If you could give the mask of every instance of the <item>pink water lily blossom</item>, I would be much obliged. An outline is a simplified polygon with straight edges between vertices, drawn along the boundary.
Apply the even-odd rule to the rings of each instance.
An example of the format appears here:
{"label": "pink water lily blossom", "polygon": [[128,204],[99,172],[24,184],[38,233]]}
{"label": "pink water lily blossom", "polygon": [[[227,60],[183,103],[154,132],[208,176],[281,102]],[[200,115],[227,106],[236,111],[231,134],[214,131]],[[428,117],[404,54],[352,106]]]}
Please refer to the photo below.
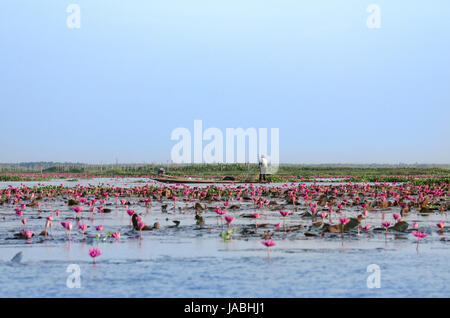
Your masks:
{"label": "pink water lily blossom", "polygon": [[272,240],[265,240],[261,242],[262,244],[268,247],[274,246],[275,244],[276,243]]}
{"label": "pink water lily blossom", "polygon": [[413,231],[412,234],[418,238],[416,249],[418,250],[420,241],[421,238],[425,238],[428,234],[424,233],[419,231],[420,232]]}
{"label": "pink water lily blossom", "polygon": [[412,234],[418,238],[421,239],[419,238],[424,238],[429,235],[425,233],[418,231],[420,232],[413,231]]}
{"label": "pink water lily blossom", "polygon": [[269,262],[270,260],[270,247],[274,246],[275,244],[276,243],[272,240],[264,240],[260,242],[267,247],[268,257]]}
{"label": "pink water lily blossom", "polygon": [[341,228],[342,238],[344,237],[344,229],[346,224],[350,222],[350,218],[340,218],[339,220],[341,224]]}
{"label": "pink water lily blossom", "polygon": [[73,210],[76,214],[78,219],[79,216],[79,212],[80,214],[83,210],[83,208],[79,206],[77,206],[73,208]]}
{"label": "pink water lily blossom", "polygon": [[101,255],[102,253],[100,249],[96,248],[90,248],[89,250],[89,254],[93,259],[94,264],[95,262],[95,258]]}
{"label": "pink water lily blossom", "polygon": [[72,229],[72,224],[71,222],[67,222],[63,221],[62,223],[61,221],[61,225],[65,228],[66,232],[68,231],[68,234],[70,240],[70,233]]}
{"label": "pink water lily blossom", "polygon": [[29,241],[33,235],[33,232],[29,230],[24,230],[23,232],[22,230],[22,235],[28,239]]}
{"label": "pink water lily blossom", "polygon": [[382,222],[382,226],[385,227],[386,232],[388,229],[392,224],[393,223],[389,222],[385,221],[387,222]]}
{"label": "pink water lily blossom", "polygon": [[251,215],[255,220],[255,228],[256,228],[258,227],[257,222],[258,217],[259,219],[260,214],[257,212],[252,213]]}
{"label": "pink water lily blossom", "polygon": [[323,219],[325,219],[326,218],[328,214],[326,212],[323,212],[316,214]]}
{"label": "pink water lily blossom", "polygon": [[80,230],[81,230],[83,235],[84,235],[84,233],[88,226],[86,225],[88,224],[84,224],[80,223],[78,226]]}
{"label": "pink water lily blossom", "polygon": [[146,223],[141,221],[139,222],[138,223],[138,227],[141,231],[146,225]]}
{"label": "pink water lily blossom", "polygon": [[282,215],[283,219],[283,229],[286,230],[285,224],[285,220],[286,216],[288,216],[290,213],[290,211],[281,210],[280,213]]}
{"label": "pink water lily blossom", "polygon": [[231,223],[231,222],[235,220],[235,217],[230,216],[226,216],[224,217],[226,222],[228,223],[228,227],[230,227]]}

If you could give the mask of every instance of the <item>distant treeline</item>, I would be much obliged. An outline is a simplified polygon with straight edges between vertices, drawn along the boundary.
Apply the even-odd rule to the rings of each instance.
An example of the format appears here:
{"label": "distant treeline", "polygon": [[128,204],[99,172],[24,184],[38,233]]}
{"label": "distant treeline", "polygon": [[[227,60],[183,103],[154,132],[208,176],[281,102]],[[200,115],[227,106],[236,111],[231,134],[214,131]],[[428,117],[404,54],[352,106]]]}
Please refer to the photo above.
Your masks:
{"label": "distant treeline", "polygon": [[[242,163],[232,164],[128,164],[120,165],[116,164],[100,165],[92,165],[77,163],[32,162],[34,163],[0,164],[0,173],[60,173],[81,174],[101,176],[116,176],[125,175],[136,176],[155,175],[158,168],[163,167],[167,174],[174,175],[256,175],[259,170],[258,164],[246,164]],[[309,165],[281,164],[276,175],[285,176],[298,176],[302,177],[321,176],[357,176],[359,181],[372,181],[374,176],[446,176],[450,175],[450,165],[346,165],[336,164],[322,165]]]}

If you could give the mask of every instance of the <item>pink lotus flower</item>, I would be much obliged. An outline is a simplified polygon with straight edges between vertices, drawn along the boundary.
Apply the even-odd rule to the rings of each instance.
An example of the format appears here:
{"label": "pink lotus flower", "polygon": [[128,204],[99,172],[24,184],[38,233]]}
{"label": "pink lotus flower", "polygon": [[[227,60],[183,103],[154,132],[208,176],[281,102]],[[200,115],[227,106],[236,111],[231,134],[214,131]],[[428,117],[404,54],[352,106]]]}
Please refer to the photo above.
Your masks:
{"label": "pink lotus flower", "polygon": [[115,232],[113,233],[112,233],[111,237],[112,237],[116,239],[120,239],[120,232]]}
{"label": "pink lotus flower", "polygon": [[225,218],[224,216],[225,220],[228,224],[229,227],[231,223],[231,222],[235,220],[235,217],[229,216],[225,216]]}
{"label": "pink lotus flower", "polygon": [[22,235],[26,237],[27,239],[31,239],[32,235],[33,237],[33,232],[29,230],[24,230],[23,232],[22,230]]}
{"label": "pink lotus flower", "polygon": [[70,240],[70,233],[72,229],[72,223],[70,222],[61,222],[61,224],[65,229],[65,230],[69,232],[68,235]]}
{"label": "pink lotus flower", "polygon": [[89,250],[89,254],[93,259],[94,264],[95,262],[95,258],[101,255],[102,254],[100,249],[94,248],[90,248]]}
{"label": "pink lotus flower", "polygon": [[367,226],[362,227],[362,230],[367,231],[370,229],[370,225],[365,225]]}
{"label": "pink lotus flower", "polygon": [[344,237],[344,231],[345,225],[351,220],[348,218],[340,218],[339,220],[341,224],[341,228],[342,238]]}
{"label": "pink lotus flower", "polygon": [[219,208],[221,207],[217,207],[213,210],[217,213],[215,214],[222,215],[226,213],[226,210]]}
{"label": "pink lotus flower", "polygon": [[72,229],[72,223],[70,222],[61,222],[61,225],[67,230],[71,231]]}
{"label": "pink lotus flower", "polygon": [[25,231],[27,220],[26,218],[22,218],[21,221],[23,225],[23,231]]}
{"label": "pink lotus flower", "polygon": [[255,228],[257,228],[257,218],[258,218],[260,214],[256,212],[252,213],[251,215],[255,220]]}
{"label": "pink lotus flower", "polygon": [[445,226],[445,223],[442,221],[437,224],[435,225],[441,230],[443,230]]}
{"label": "pink lotus flower", "polygon": [[82,212],[83,209],[81,208],[83,207],[77,206],[73,208],[73,211],[77,213],[77,214],[81,212]]}
{"label": "pink lotus flower", "polygon": [[261,243],[266,246],[269,247],[274,246],[275,244],[273,240],[264,240],[266,241],[262,241]]}
{"label": "pink lotus flower", "polygon": [[285,229],[286,231],[285,222],[285,217],[289,215],[290,213],[290,211],[282,211],[284,210],[280,211],[281,216],[282,214],[283,220],[283,229]]}
{"label": "pink lotus flower", "polygon": [[130,216],[131,216],[136,212],[133,210],[127,210],[127,214]]}
{"label": "pink lotus flower", "polygon": [[96,227],[96,230],[99,231],[103,231],[103,225],[100,225]]}
{"label": "pink lotus flower", "polygon": [[386,233],[388,229],[392,224],[391,222],[382,222],[382,226],[385,227]]}
{"label": "pink lotus flower", "polygon": [[325,219],[326,218],[328,214],[326,212],[322,212],[317,215],[323,219]]}
{"label": "pink lotus flower", "polygon": [[418,231],[420,232],[417,232],[413,231],[412,234],[418,238],[416,249],[418,250],[419,245],[420,241],[421,238],[425,238],[427,235],[428,234]]}
{"label": "pink lotus flower", "polygon": [[45,237],[47,237],[47,230],[49,226],[50,228],[50,232],[52,229],[52,225],[53,217],[54,216],[51,215],[47,216],[46,220],[45,229]]}
{"label": "pink lotus flower", "polygon": [[413,227],[414,229],[418,229],[419,228],[419,224],[417,222],[413,222]]}
{"label": "pink lotus flower", "polygon": [[421,238],[425,238],[428,234],[418,231],[420,232],[417,232],[413,231],[412,234],[418,238],[420,239]]}
{"label": "pink lotus flower", "polygon": [[83,235],[84,235],[84,233],[88,226],[85,224],[81,224],[81,223],[78,225],[80,230],[81,230]]}
{"label": "pink lotus flower", "polygon": [[266,241],[261,241],[261,243],[267,247],[268,255],[268,259],[270,262],[270,247],[275,245],[274,241],[270,240],[264,240]]}
{"label": "pink lotus flower", "polygon": [[138,222],[138,227],[141,232],[142,230],[146,225],[147,224],[141,221]]}

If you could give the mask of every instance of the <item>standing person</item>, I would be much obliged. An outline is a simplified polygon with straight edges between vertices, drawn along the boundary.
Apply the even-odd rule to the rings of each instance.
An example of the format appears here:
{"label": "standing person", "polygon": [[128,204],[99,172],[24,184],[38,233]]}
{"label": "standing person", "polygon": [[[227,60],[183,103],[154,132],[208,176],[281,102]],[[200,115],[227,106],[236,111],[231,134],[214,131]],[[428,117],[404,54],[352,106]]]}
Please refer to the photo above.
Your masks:
{"label": "standing person", "polygon": [[268,165],[267,160],[264,155],[261,155],[261,160],[259,164],[260,168],[260,172],[259,179],[260,183],[262,180],[266,181],[266,177]]}

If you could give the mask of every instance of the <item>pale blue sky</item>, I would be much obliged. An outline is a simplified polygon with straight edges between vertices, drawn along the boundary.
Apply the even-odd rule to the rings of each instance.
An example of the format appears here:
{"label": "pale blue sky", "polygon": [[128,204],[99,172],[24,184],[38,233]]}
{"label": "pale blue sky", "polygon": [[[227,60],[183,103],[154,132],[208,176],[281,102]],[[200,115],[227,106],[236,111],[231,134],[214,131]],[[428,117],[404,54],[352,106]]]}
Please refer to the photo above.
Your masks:
{"label": "pale blue sky", "polygon": [[[280,162],[301,163],[450,163],[450,0],[391,1],[329,0],[316,1],[258,0],[157,0],[127,1],[97,0],[62,1],[48,0],[1,0],[0,8],[0,162],[35,161],[76,161],[93,163],[132,162],[160,162],[170,160],[170,150],[176,142],[170,140],[171,131],[179,126],[193,130],[193,120],[202,119],[204,128],[280,128]],[[72,2],[81,6],[81,29],[68,29],[66,8]],[[366,8],[372,2],[381,7],[381,29],[368,29]]]}

